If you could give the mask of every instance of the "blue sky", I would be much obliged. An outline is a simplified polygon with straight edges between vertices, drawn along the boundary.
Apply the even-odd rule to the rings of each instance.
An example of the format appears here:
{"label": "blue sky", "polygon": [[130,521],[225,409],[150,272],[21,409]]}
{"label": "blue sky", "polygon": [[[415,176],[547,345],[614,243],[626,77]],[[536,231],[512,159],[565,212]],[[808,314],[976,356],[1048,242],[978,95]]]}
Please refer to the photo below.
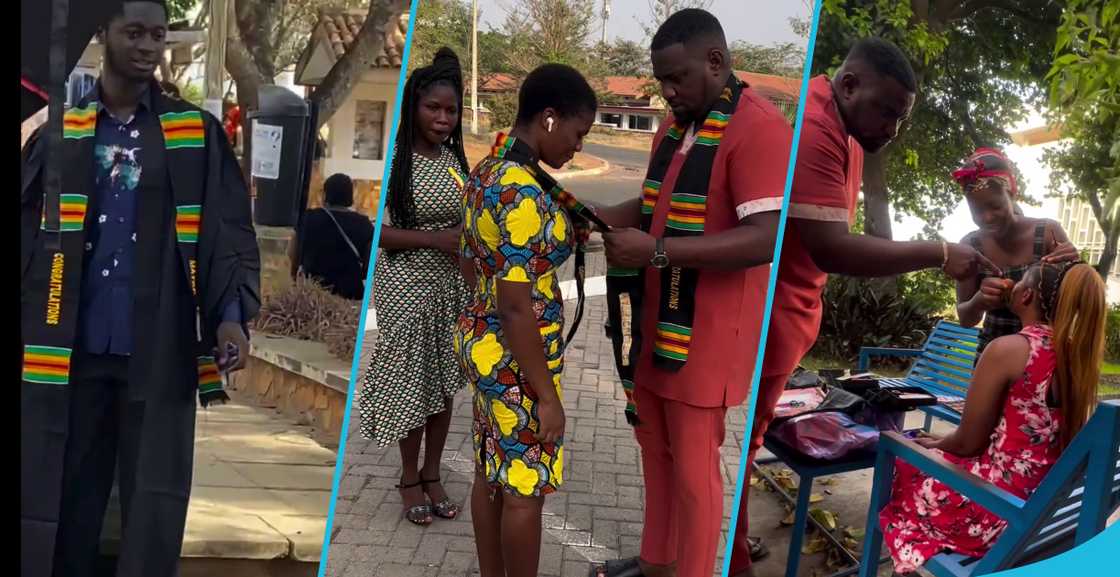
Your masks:
{"label": "blue sky", "polygon": [[[788,25],[788,17],[799,17],[807,19],[811,16],[811,6],[802,0],[714,0],[709,10],[721,20],[729,41],[744,40],[752,43],[766,45],[782,42],[806,43],[805,39],[797,36]],[[649,0],[609,0],[611,7],[611,16],[607,23],[607,38],[611,39],[619,37],[640,42],[645,39],[641,23],[650,20]],[[515,5],[515,0],[478,0],[483,30],[493,27],[500,27],[510,6]],[[596,18],[593,27],[593,38],[598,39],[601,33],[601,9],[603,0],[585,0],[594,2]]]}

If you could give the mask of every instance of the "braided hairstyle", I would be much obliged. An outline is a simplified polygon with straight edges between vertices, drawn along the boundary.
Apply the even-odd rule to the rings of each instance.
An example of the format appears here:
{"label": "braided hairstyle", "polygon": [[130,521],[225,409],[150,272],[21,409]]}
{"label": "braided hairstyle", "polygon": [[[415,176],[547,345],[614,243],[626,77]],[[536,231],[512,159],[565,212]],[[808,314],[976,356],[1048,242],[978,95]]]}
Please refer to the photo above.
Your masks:
{"label": "braided hairstyle", "polygon": [[1029,269],[1030,286],[1036,290],[1044,320],[1053,328],[1053,343],[1057,363],[1051,379],[1051,390],[1058,402],[1061,417],[1060,438],[1062,449],[1066,447],[1087,420],[1096,402],[1096,392],[1103,360],[1106,308],[1105,285],[1097,271],[1083,261],[1061,263],[1040,263]]}
{"label": "braided hairstyle", "polygon": [[[403,112],[397,132],[389,182],[387,202],[392,225],[397,228],[410,229],[416,226],[415,204],[411,189],[413,141],[416,135],[415,115],[422,95],[435,86],[442,85],[451,87],[457,94],[460,112],[463,104],[463,80],[459,60],[451,49],[443,47],[436,52],[431,65],[415,69],[406,81],[403,91]],[[454,152],[463,174],[469,173],[463,142],[462,113],[446,144]]]}

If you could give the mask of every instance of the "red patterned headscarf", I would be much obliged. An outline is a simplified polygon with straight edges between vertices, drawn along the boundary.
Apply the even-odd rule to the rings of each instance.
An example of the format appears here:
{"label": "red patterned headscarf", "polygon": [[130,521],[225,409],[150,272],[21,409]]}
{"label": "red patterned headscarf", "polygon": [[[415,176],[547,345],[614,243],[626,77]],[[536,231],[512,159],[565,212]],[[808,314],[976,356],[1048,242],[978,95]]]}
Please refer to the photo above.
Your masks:
{"label": "red patterned headscarf", "polygon": [[966,159],[963,166],[952,173],[952,177],[963,187],[967,189],[972,185],[981,183],[989,179],[997,179],[1007,183],[1013,195],[1017,195],[1017,184],[1011,162],[1001,150],[993,148],[981,147]]}

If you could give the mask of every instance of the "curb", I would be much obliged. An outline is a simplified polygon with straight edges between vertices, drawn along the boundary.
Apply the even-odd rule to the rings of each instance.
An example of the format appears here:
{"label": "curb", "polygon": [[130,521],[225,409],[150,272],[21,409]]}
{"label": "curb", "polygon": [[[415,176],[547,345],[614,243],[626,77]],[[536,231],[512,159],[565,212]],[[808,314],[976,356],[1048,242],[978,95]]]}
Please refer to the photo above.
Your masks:
{"label": "curb", "polygon": [[551,175],[557,180],[562,180],[570,178],[587,177],[600,175],[608,172],[611,168],[610,163],[604,159],[599,159],[604,163],[601,167],[579,171],[567,172]]}

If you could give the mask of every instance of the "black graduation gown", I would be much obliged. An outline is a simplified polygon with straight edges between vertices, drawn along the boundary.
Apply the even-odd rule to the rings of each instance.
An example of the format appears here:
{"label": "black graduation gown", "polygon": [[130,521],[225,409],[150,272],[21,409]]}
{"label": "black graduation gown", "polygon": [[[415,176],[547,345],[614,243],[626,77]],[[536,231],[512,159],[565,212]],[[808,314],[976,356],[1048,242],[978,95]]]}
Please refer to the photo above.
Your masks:
{"label": "black graduation gown", "polygon": [[[140,186],[156,192],[138,195],[133,293],[134,345],[128,374],[130,398],[145,402],[140,452],[133,499],[121,507],[129,511],[122,536],[118,576],[176,575],[191,483],[195,401],[201,386],[212,393],[216,378],[211,352],[224,307],[237,299],[247,323],[259,310],[259,259],[246,184],[218,120],[191,104],[162,95],[157,84],[152,83],[152,107],[162,130],[149,130],[140,143],[147,151],[160,150],[163,154],[147,154]],[[63,458],[67,439],[69,360],[75,342],[86,230],[92,222],[94,151],[98,93],[96,89],[67,113],[61,152],[64,156],[62,233],[42,230],[44,152],[45,140],[33,137],[24,151],[21,180],[21,345],[23,357],[21,388],[21,576],[50,577],[58,525]],[[53,234],[61,234],[61,250],[53,250],[46,239]]]}

